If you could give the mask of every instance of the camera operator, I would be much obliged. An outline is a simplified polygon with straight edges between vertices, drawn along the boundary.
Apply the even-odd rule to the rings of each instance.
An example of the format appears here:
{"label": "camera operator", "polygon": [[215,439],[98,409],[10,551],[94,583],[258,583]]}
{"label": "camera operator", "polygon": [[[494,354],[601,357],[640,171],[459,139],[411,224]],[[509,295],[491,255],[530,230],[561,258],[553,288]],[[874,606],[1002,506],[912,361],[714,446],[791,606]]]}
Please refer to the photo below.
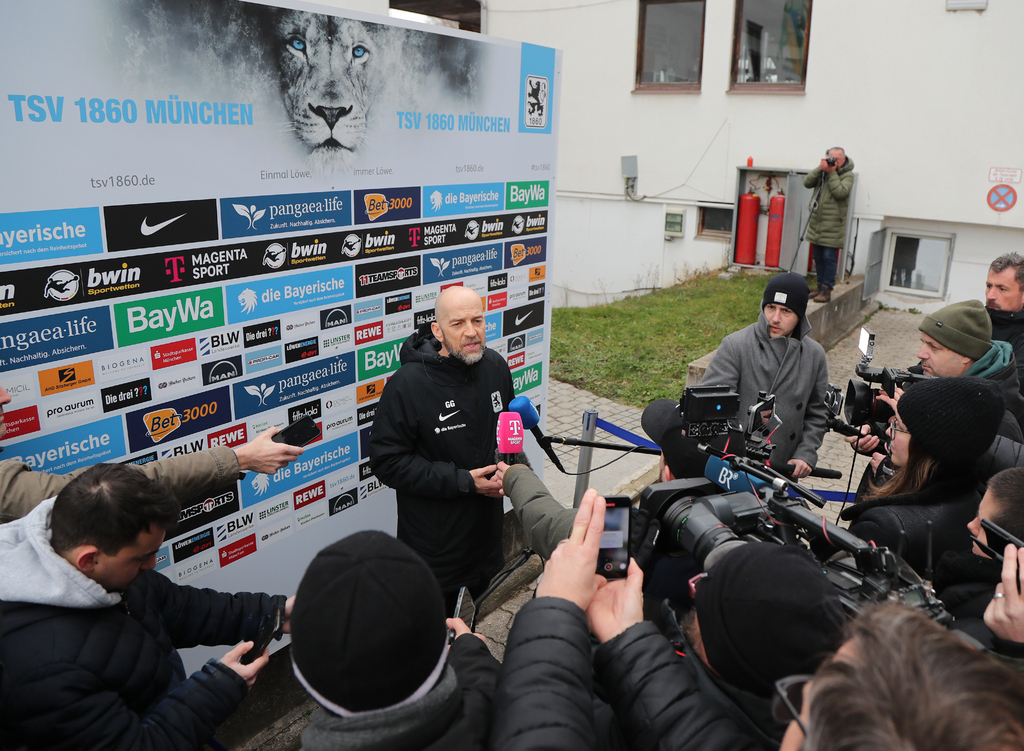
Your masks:
{"label": "camera operator", "polygon": [[740,415],[745,416],[749,408],[758,401],[758,391],[776,395],[776,413],[783,425],[772,437],[771,465],[779,465],[791,462],[795,465],[794,478],[800,479],[808,475],[817,462],[817,449],[821,445],[826,428],[827,412],[824,399],[828,383],[827,363],[823,347],[807,336],[811,327],[805,315],[809,291],[806,281],[799,274],[783,273],[771,278],[765,290],[757,322],[725,337],[708,366],[701,382],[702,386],[728,386],[740,395]]}
{"label": "camera operator", "polygon": [[839,252],[845,243],[846,225],[850,194],[854,181],[853,162],[847,158],[842,147],[833,147],[828,150],[818,166],[811,170],[804,179],[804,187],[818,190],[810,203],[810,217],[805,237],[811,246],[817,276],[818,286],[813,302],[829,303],[835,282]]}
{"label": "camera operator", "polygon": [[[722,556],[696,585],[696,607],[678,644],[671,644],[652,623],[642,621],[642,570],[632,561],[626,579],[610,582],[595,574],[604,520],[604,500],[591,489],[583,499],[569,539],[557,546],[533,600],[519,612],[509,636],[497,690],[491,748],[595,748],[600,741],[624,740],[630,747],[700,748],[704,751],[775,748],[786,728],[771,718],[770,704],[774,681],[796,672],[811,672],[836,645],[845,616],[837,591],[807,552],[795,547],[756,542],[742,545]],[[595,678],[615,713],[617,732],[595,733],[595,725],[603,722],[601,707],[593,704]],[[595,652],[591,671],[588,625],[602,645]]]}
{"label": "camera operator", "polygon": [[1017,365],[1019,382],[1024,383],[1024,257],[1012,251],[993,260],[987,275],[985,303],[987,312],[992,321],[993,339],[1008,342],[1012,346]]}

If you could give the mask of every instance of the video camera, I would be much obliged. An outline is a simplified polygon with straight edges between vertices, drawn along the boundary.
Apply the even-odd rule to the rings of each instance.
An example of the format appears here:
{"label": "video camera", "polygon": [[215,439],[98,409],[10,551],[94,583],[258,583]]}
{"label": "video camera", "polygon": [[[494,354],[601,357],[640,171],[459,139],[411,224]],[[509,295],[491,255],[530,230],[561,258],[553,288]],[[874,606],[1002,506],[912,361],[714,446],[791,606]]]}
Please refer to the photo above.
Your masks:
{"label": "video camera", "polygon": [[[861,327],[859,347],[863,355],[855,370],[856,374],[862,381],[850,380],[847,388],[845,413],[848,423],[854,426],[868,424],[872,426],[872,433],[884,441],[885,426],[894,415],[892,408],[878,397],[879,393],[884,392],[891,398],[895,396],[895,389],[907,383],[912,383],[930,379],[931,376],[912,373],[906,370],[887,367],[881,368],[871,367],[875,335],[865,327]],[[872,388],[870,384],[879,384],[881,388]]]}
{"label": "video camera", "polygon": [[762,391],[758,392],[758,401],[747,409],[747,423],[741,426],[737,418],[739,410],[739,395],[726,386],[698,386],[685,389],[681,403],[681,413],[687,426],[687,435],[693,438],[707,440],[743,431],[744,445],[744,455],[766,462],[770,459],[772,448],[769,437],[782,423],[774,413],[775,396]]}
{"label": "video camera", "polygon": [[[640,507],[662,523],[657,546],[664,554],[675,556],[691,554],[702,568],[708,569],[733,547],[755,541],[839,551],[821,564],[848,612],[855,613],[869,603],[892,599],[920,609],[933,619],[945,625],[952,620],[928,586],[897,554],[885,548],[875,547],[820,517],[807,506],[807,501],[824,508],[823,499],[753,458],[728,455],[702,443],[698,449],[725,462],[721,474],[730,473],[730,477],[680,479],[652,485],[641,492]],[[709,413],[718,421],[730,419],[723,414],[730,403],[738,412],[738,395],[734,402],[728,389],[717,394],[722,409],[687,411],[687,405],[712,403],[685,392],[681,403],[684,419],[702,431],[709,422]],[[730,488],[737,479],[750,485],[750,492],[721,493],[719,484]],[[765,399],[755,411],[759,422],[771,425],[771,418],[764,419]],[[755,480],[765,488],[764,495],[756,486]],[[789,497],[790,490],[798,497]]]}

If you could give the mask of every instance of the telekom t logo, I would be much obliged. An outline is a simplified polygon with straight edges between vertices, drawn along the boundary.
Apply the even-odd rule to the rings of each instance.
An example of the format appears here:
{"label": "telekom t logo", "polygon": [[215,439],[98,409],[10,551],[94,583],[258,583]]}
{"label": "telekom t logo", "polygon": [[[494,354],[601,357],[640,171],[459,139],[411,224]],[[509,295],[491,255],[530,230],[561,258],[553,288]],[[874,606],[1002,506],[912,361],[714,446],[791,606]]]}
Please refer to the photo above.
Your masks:
{"label": "telekom t logo", "polygon": [[171,277],[171,282],[176,283],[182,281],[180,273],[184,271],[185,265],[183,256],[175,256],[165,258],[165,274]]}
{"label": "telekom t logo", "polygon": [[410,243],[412,248],[416,248],[419,247],[419,241],[422,236],[422,229],[418,227],[413,227],[408,230],[408,234]]}

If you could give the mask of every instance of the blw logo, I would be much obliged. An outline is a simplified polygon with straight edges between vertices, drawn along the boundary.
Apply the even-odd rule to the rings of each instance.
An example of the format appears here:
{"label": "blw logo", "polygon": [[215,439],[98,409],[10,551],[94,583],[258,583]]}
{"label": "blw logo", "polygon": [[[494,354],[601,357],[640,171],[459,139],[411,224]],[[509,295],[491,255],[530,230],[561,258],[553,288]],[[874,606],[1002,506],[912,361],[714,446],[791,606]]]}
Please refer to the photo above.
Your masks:
{"label": "blw logo", "polygon": [[232,204],[232,206],[237,213],[245,218],[249,220],[249,229],[254,229],[255,222],[262,218],[266,212],[264,209],[257,210],[255,204],[249,207],[239,204]]}

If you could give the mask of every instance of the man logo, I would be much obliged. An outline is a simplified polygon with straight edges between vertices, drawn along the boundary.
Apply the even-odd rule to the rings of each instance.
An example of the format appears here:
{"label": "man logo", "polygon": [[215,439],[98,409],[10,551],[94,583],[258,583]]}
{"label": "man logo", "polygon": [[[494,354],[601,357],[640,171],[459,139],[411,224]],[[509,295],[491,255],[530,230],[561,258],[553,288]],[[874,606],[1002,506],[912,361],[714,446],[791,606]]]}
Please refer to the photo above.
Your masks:
{"label": "man logo", "polygon": [[64,302],[70,300],[75,297],[79,289],[80,277],[69,271],[61,269],[50,274],[45,285],[43,294],[44,298],[48,297],[58,301]]}
{"label": "man logo", "polygon": [[143,420],[147,428],[146,436],[151,438],[156,444],[172,433],[181,426],[182,422],[181,416],[172,408],[166,408],[156,411],[147,413],[143,416]]}
{"label": "man logo", "polygon": [[239,374],[235,364],[230,360],[221,360],[213,365],[209,373],[209,381],[213,383],[221,380],[237,378]]}
{"label": "man logo", "polygon": [[330,328],[343,325],[350,323],[349,316],[344,308],[337,308],[330,311],[325,318],[325,327]]}
{"label": "man logo", "polygon": [[285,263],[287,256],[287,249],[279,243],[273,243],[266,248],[262,261],[262,264],[267,267],[276,270],[281,268]]}
{"label": "man logo", "polygon": [[348,234],[344,239],[342,246],[342,251],[344,255],[350,258],[356,257],[362,249],[362,240],[359,234]]}
{"label": "man logo", "polygon": [[520,234],[523,230],[525,225],[525,221],[522,215],[518,215],[514,217],[512,224],[512,230],[514,234]]}
{"label": "man logo", "polygon": [[247,315],[253,312],[257,305],[257,296],[256,292],[250,289],[246,288],[238,295],[238,301],[242,308],[243,313]]}
{"label": "man logo", "polygon": [[471,220],[466,224],[465,237],[471,242],[476,240],[479,235],[480,227],[479,223],[475,220]]}
{"label": "man logo", "polygon": [[369,221],[374,221],[388,211],[388,200],[383,194],[377,193],[369,193],[364,196],[366,211]]}

